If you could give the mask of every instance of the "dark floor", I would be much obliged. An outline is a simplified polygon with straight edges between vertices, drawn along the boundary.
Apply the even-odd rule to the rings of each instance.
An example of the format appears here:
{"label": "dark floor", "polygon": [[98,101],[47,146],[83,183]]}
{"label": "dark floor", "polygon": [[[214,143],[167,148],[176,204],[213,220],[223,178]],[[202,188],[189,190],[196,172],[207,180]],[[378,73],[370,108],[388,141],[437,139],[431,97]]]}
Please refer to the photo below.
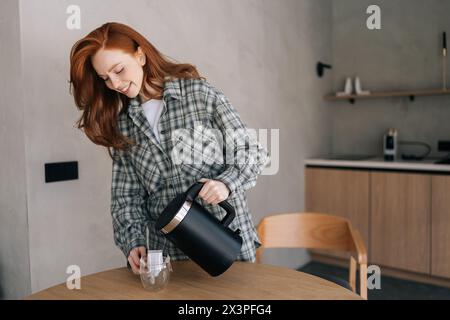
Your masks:
{"label": "dark floor", "polygon": [[[423,300],[450,300],[450,288],[448,288],[411,281],[385,276],[381,276],[381,289],[376,289],[368,290],[368,299],[371,300]],[[320,263],[316,262],[312,262],[299,269],[300,271],[315,275],[329,275],[343,279],[348,281],[348,269]]]}

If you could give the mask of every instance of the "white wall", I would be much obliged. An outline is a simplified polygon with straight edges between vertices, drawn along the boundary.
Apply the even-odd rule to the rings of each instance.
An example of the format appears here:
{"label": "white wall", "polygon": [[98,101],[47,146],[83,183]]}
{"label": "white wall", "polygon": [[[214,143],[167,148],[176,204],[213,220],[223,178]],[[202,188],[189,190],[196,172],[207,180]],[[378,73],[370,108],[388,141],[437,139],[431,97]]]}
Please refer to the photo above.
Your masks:
{"label": "white wall", "polygon": [[[105,22],[116,21],[128,24],[143,34],[164,53],[180,61],[193,63],[211,83],[224,91],[250,128],[280,128],[280,169],[277,175],[260,177],[257,186],[249,192],[250,208],[256,222],[269,213],[301,211],[304,205],[303,159],[330,151],[330,117],[321,96],[330,90],[330,76],[318,80],[315,74],[315,63],[320,60],[328,63],[331,59],[331,0],[226,0],[111,1],[62,1],[58,0],[30,1],[21,0],[19,9],[14,1],[2,2],[2,12],[12,17],[8,24],[14,30],[14,34],[0,34],[15,43],[14,51],[0,52],[9,62],[0,64],[16,73],[22,63],[22,77],[15,76],[14,89],[8,89],[9,98],[0,100],[2,113],[15,105],[15,114],[1,119],[1,129],[15,130],[15,134],[7,136],[6,145],[18,149],[14,152],[2,153],[0,167],[9,175],[6,183],[2,178],[1,233],[0,256],[2,260],[0,276],[5,297],[16,297],[64,282],[66,267],[71,264],[79,264],[83,275],[125,265],[125,259],[113,243],[110,211],[111,162],[105,149],[92,143],[73,125],[80,115],[69,92],[69,52],[74,42]],[[44,162],[79,161],[79,180],[44,184]],[[296,267],[307,259],[303,252],[268,251],[264,261]],[[72,3],[81,7],[82,29],[73,31],[66,28],[66,9]],[[14,282],[3,282],[15,265],[20,260],[20,271]],[[11,222],[4,213],[9,207],[17,214]],[[20,234],[8,232],[16,223],[21,227]],[[20,253],[10,249],[12,245],[20,247]],[[20,34],[17,20],[12,21],[20,15]],[[21,36],[22,47],[17,43]],[[30,273],[28,267],[28,244]],[[28,214],[28,234],[26,220]]]}

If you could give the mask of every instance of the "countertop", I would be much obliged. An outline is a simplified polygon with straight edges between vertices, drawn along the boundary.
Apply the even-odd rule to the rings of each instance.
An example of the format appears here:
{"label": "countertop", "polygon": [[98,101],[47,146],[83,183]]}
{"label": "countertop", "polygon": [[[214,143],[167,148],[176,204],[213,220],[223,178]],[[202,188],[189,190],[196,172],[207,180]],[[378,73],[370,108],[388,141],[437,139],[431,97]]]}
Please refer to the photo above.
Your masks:
{"label": "countertop", "polygon": [[354,168],[376,169],[413,171],[438,172],[450,172],[450,164],[435,164],[436,159],[426,159],[419,161],[408,161],[404,160],[392,161],[386,161],[381,157],[371,157],[360,160],[342,160],[330,159],[326,157],[321,158],[305,159],[305,166],[331,167]]}

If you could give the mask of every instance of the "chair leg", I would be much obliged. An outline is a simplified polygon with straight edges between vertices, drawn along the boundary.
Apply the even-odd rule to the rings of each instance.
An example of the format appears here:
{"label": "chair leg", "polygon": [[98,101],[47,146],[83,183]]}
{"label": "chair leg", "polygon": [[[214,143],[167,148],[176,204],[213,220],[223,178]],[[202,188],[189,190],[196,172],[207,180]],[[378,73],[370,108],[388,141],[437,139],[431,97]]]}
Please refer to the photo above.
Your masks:
{"label": "chair leg", "polygon": [[367,264],[360,264],[360,295],[361,295],[363,299],[367,300],[368,299],[367,288]]}
{"label": "chair leg", "polygon": [[356,261],[351,255],[350,259],[349,274],[349,283],[351,287],[353,292],[356,292],[356,268],[357,266]]}

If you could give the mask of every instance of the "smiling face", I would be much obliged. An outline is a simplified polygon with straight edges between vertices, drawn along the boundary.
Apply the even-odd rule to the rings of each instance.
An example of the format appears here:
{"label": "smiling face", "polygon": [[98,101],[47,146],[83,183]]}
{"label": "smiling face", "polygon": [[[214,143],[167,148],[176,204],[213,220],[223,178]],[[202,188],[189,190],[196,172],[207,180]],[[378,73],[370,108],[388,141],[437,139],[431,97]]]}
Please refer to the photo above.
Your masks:
{"label": "smiling face", "polygon": [[97,74],[105,83],[108,88],[121,93],[131,98],[133,98],[139,95],[143,98],[142,92],[143,78],[143,67],[146,62],[146,57],[139,46],[135,54],[131,55],[120,50],[116,49],[100,49],[91,59],[92,64]]}

